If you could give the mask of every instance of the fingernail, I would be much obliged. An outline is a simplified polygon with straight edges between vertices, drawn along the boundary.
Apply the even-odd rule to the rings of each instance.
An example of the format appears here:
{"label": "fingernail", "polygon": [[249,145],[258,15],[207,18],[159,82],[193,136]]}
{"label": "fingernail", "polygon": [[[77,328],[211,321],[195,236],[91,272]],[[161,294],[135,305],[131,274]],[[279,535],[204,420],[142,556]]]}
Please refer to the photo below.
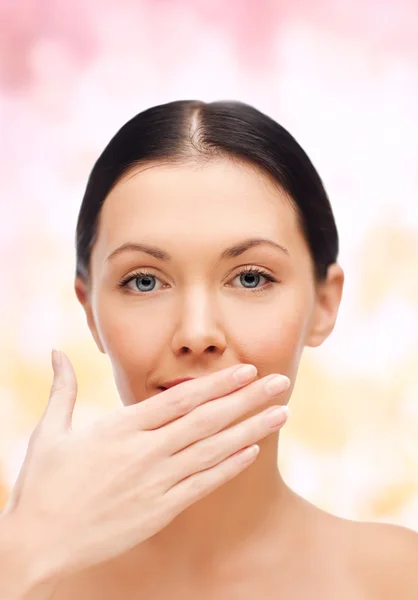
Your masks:
{"label": "fingernail", "polygon": [[286,405],[278,407],[272,407],[266,414],[267,422],[270,427],[277,427],[283,424],[288,418],[290,413],[289,409]]}
{"label": "fingernail", "polygon": [[276,395],[286,390],[290,386],[290,382],[289,378],[283,375],[276,375],[268,380],[265,385],[265,388],[268,393],[272,395]]}
{"label": "fingernail", "polygon": [[60,352],[54,348],[53,350],[52,348],[52,365],[55,373],[57,373],[59,370],[61,363],[61,361]]}
{"label": "fingernail", "polygon": [[238,368],[233,374],[235,379],[238,383],[244,383],[251,380],[255,377],[257,373],[257,368],[253,365],[243,365]]}

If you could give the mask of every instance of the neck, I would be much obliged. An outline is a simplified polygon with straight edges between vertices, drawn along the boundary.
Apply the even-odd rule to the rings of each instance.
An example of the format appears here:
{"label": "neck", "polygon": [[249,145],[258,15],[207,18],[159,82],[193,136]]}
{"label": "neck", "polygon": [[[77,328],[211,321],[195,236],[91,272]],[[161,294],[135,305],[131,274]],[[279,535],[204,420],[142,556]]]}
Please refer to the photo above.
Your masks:
{"label": "neck", "polygon": [[157,556],[160,565],[176,572],[183,571],[194,572],[207,571],[232,560],[240,561],[246,555],[250,556],[256,547],[272,541],[276,544],[289,533],[289,512],[295,508],[298,496],[286,486],[277,467],[278,445],[278,434],[273,434],[259,442],[260,452],[255,462],[238,475],[180,513],[168,526],[147,541],[148,547]]}

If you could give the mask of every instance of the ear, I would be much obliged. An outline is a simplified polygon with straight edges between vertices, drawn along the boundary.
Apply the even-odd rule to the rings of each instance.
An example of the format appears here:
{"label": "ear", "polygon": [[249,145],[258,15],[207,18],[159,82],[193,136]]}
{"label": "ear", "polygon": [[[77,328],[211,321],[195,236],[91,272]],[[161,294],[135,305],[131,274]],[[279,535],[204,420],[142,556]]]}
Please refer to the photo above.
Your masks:
{"label": "ear", "polygon": [[75,280],[74,286],[76,295],[86,314],[87,323],[92,334],[99,351],[105,354],[105,351],[101,342],[94,318],[92,309],[91,302],[90,288],[87,282],[78,275]]}
{"label": "ear", "polygon": [[316,347],[321,345],[328,337],[334,329],[341,300],[344,282],[344,273],[341,267],[337,263],[333,263],[328,267],[327,278],[324,282],[317,284],[315,306],[306,338],[305,345],[311,347]]}

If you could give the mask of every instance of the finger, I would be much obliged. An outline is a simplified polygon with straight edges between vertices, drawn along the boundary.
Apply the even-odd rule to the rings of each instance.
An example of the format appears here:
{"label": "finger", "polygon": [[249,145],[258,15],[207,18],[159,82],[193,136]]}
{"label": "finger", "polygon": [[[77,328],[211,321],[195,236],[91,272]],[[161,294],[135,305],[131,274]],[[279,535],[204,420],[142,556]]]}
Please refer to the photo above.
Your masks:
{"label": "finger", "polygon": [[166,485],[170,487],[190,476],[217,465],[229,457],[245,448],[255,444],[267,436],[279,430],[287,421],[289,414],[288,406],[275,405],[217,434],[193,444],[166,460],[169,465],[169,479],[166,479]]}
{"label": "finger", "polygon": [[52,354],[52,363],[54,374],[49,400],[42,419],[42,429],[49,428],[58,431],[68,430],[71,426],[72,421],[72,417],[77,396],[77,382],[74,370],[70,361],[64,353],[53,349]]}
{"label": "finger", "polygon": [[[235,391],[225,398],[206,403],[183,417],[166,425],[158,434],[162,436],[161,445],[166,453],[170,455],[180,451],[198,441],[209,437],[230,426],[237,420],[253,410],[267,406],[275,398],[286,390],[290,384],[289,379],[285,376],[273,374],[253,382],[241,389]],[[272,394],[266,384],[277,377],[279,385]]]}
{"label": "finger", "polygon": [[174,514],[179,514],[184,510],[212,492],[238,475],[251,465],[256,460],[259,449],[258,445],[256,448],[246,448],[211,468],[205,470],[195,474],[181,481],[168,490],[164,495],[164,501],[171,507]]}
{"label": "finger", "polygon": [[[256,367],[252,365],[236,365],[217,372],[184,382],[149,398],[138,404],[124,408],[126,416],[133,424],[136,429],[147,430],[153,430],[159,428],[188,413],[198,406],[210,400],[221,397],[234,391],[245,385],[256,377],[257,373]],[[243,366],[247,367],[247,375],[240,370]],[[237,376],[238,370],[241,371],[242,377]]]}

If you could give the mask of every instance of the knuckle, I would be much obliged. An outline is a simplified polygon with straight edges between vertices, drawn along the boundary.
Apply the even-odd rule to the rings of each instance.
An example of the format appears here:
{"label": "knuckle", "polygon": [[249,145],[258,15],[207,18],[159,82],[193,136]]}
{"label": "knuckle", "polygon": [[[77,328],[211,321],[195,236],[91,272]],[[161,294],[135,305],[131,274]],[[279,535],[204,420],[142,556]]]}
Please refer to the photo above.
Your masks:
{"label": "knuckle", "polygon": [[210,467],[216,463],[219,457],[219,442],[212,439],[205,442],[199,450],[198,454],[199,458],[199,463],[205,467]]}
{"label": "knuckle", "polygon": [[51,387],[51,396],[56,394],[60,393],[66,389],[66,385],[63,382],[57,381],[53,383]]}
{"label": "knuckle", "polygon": [[194,397],[188,394],[185,394],[175,400],[175,402],[176,410],[181,414],[186,414],[193,410],[195,407],[195,402]]}
{"label": "knuckle", "polygon": [[204,491],[206,486],[204,480],[201,476],[194,476],[189,479],[188,484],[188,491],[194,498],[198,497],[203,494]]}
{"label": "knuckle", "polygon": [[202,450],[205,454],[211,456],[209,457],[215,458],[219,453],[221,441],[226,437],[221,434],[216,434],[209,437],[202,442]]}
{"label": "knuckle", "polygon": [[181,413],[190,411],[193,407],[193,394],[183,392],[179,395],[179,390],[173,389],[168,391],[173,393],[169,397],[168,402],[168,406],[176,412]]}
{"label": "knuckle", "polygon": [[209,435],[217,431],[217,425],[218,417],[214,414],[205,412],[203,415],[203,413],[198,416],[194,424],[195,430],[198,435]]}

